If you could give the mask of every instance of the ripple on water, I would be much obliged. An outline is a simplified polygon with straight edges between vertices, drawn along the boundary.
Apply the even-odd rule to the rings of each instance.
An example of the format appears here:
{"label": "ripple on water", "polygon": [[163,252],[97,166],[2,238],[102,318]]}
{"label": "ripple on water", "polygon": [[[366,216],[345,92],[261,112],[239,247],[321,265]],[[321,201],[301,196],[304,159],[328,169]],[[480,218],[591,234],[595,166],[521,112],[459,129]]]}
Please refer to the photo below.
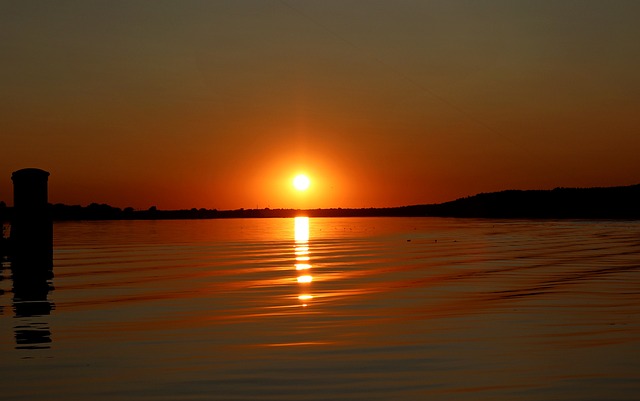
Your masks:
{"label": "ripple on water", "polygon": [[[8,398],[57,399],[318,399],[456,399],[519,400],[634,399],[640,391],[640,358],[636,358],[640,337],[640,226],[639,222],[539,221],[515,220],[357,218],[351,219],[310,219],[307,234],[296,239],[293,219],[180,221],[140,221],[64,223],[55,225],[55,277],[45,299],[47,313],[19,316],[6,261],[0,283],[1,371],[4,393]],[[39,331],[47,346],[18,349],[17,338]],[[42,387],[27,384],[45,381]]]}

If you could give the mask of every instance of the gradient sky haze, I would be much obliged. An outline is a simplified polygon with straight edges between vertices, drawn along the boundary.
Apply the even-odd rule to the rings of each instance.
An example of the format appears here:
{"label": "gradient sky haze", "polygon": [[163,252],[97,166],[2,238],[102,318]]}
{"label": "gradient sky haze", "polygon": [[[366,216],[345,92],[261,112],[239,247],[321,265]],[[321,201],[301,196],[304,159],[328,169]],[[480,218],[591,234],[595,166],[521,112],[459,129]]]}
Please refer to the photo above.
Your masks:
{"label": "gradient sky haze", "polygon": [[[514,189],[627,185],[640,183],[640,1],[297,1],[0,1],[0,199],[12,205],[11,172],[29,166],[50,171],[50,202],[72,204],[106,203],[120,207],[175,209],[198,207],[223,209],[252,208],[382,207],[441,202],[481,192]],[[312,179],[312,187],[305,193],[294,192],[290,180],[301,171]]]}

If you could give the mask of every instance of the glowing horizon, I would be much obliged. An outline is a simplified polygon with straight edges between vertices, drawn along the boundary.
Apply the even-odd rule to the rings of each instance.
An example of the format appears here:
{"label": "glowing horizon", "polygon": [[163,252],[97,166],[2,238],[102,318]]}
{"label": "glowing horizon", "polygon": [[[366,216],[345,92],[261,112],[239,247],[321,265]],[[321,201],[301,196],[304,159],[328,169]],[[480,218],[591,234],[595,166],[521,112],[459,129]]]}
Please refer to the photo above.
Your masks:
{"label": "glowing horizon", "polygon": [[[479,193],[515,189],[552,189],[558,187],[602,187],[638,184],[640,173],[637,161],[640,92],[628,89],[640,86],[638,50],[640,2],[560,4],[552,2],[490,2],[452,4],[446,1],[384,3],[364,8],[356,2],[299,2],[294,13],[281,2],[171,2],[142,19],[136,5],[71,1],[59,7],[35,7],[28,2],[12,2],[10,12],[0,13],[0,25],[13,44],[3,49],[0,133],[5,151],[0,168],[0,201],[12,205],[11,172],[33,166],[50,172],[50,202],[71,205],[105,204],[122,208],[174,210],[200,208],[224,210],[275,208],[309,209],[386,207],[444,202]],[[294,173],[304,173],[311,181],[304,191],[291,187]]]}

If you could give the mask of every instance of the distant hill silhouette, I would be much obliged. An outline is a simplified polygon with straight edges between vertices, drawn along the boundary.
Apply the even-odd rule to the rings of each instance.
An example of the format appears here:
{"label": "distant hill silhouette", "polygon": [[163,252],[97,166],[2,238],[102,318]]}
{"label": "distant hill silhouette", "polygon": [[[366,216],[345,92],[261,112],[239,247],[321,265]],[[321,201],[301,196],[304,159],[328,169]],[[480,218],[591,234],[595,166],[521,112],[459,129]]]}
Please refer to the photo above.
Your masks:
{"label": "distant hill silhouette", "polygon": [[[242,209],[221,211],[212,209],[159,210],[154,206],[146,210],[122,209],[103,204],[93,203],[85,207],[59,204],[50,205],[52,217],[56,221],[74,220],[177,219],[248,218],[267,218],[290,217],[301,215],[312,217],[372,217],[379,216],[416,217],[420,216],[443,217],[510,218],[562,219],[566,218],[585,219],[640,219],[640,184],[637,185],[599,188],[558,188],[551,190],[511,190],[489,193],[483,193],[439,204],[431,204],[384,208],[361,208],[357,209],[343,208],[297,210],[293,209]],[[13,209],[0,203],[0,221],[10,221]]]}
{"label": "distant hill silhouette", "polygon": [[436,205],[417,206],[417,210],[422,210],[429,215],[460,217],[519,218],[591,218],[636,219],[640,218],[640,184],[638,185],[601,188],[557,188],[553,190],[512,190],[490,193],[484,193]]}

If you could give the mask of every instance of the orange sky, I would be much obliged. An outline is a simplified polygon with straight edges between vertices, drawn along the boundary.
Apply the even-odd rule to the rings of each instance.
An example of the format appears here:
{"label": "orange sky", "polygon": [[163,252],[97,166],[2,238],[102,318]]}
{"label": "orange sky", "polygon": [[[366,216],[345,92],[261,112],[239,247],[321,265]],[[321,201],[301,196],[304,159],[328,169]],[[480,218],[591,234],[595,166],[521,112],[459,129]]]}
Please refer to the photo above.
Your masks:
{"label": "orange sky", "polygon": [[[558,187],[628,185],[640,182],[640,23],[640,2],[564,1],[220,1],[0,2],[0,137],[3,153],[0,157],[0,200],[12,204],[11,172],[28,166],[50,170],[50,201],[71,204],[105,203],[121,207],[172,209],[198,207],[223,209],[256,208],[376,207],[439,202],[476,193],[507,189],[541,189]],[[312,187],[304,194],[294,192],[290,180],[300,171],[312,178]]]}

